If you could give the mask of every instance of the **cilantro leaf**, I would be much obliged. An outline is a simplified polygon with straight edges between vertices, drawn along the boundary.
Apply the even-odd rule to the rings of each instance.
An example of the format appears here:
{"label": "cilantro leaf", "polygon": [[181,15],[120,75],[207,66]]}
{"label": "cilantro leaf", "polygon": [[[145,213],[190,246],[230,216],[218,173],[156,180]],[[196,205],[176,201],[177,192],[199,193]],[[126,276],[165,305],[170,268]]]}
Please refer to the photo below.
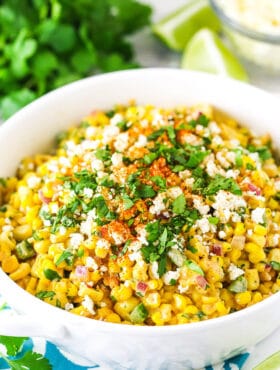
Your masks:
{"label": "cilantro leaf", "polygon": [[186,205],[186,200],[184,194],[180,194],[173,202],[172,207],[172,211],[176,214],[181,214],[185,211]]}
{"label": "cilantro leaf", "polygon": [[16,356],[19,351],[20,351],[22,347],[24,342],[29,338],[25,337],[21,337],[5,336],[0,336],[0,343],[4,345],[5,346],[7,350],[7,354],[10,356]]}
{"label": "cilantro leaf", "polygon": [[242,195],[242,192],[240,188],[233,178],[226,178],[219,174],[217,174],[209,183],[207,187],[206,188],[202,190],[203,194],[208,196],[216,194],[219,190],[223,190],[228,191],[236,195]]}
{"label": "cilantro leaf", "polygon": [[67,250],[66,250],[62,252],[62,253],[58,259],[55,263],[56,266],[60,265],[64,260],[68,266],[72,266],[74,262],[74,257],[73,253]]}
{"label": "cilantro leaf", "polygon": [[194,261],[190,260],[186,260],[184,263],[189,269],[203,276],[204,276],[204,272],[203,271],[198,264],[197,265]]}
{"label": "cilantro leaf", "polygon": [[136,187],[135,193],[134,191],[134,196],[136,197],[145,199],[146,198],[151,198],[155,196],[156,195],[156,191],[154,190],[152,186],[141,183]]}
{"label": "cilantro leaf", "polygon": [[204,127],[207,127],[209,122],[210,121],[208,117],[207,118],[204,114],[200,113],[202,114],[199,114],[198,118],[194,120],[191,120],[189,123],[190,126],[194,128],[195,127],[198,125],[200,125]]}
{"label": "cilantro leaf", "polygon": [[252,153],[256,152],[258,153],[261,160],[264,161],[272,157],[272,154],[270,148],[267,146],[257,147],[253,145],[248,145],[247,149],[248,149],[250,153],[251,151]]}
{"label": "cilantro leaf", "polygon": [[162,178],[164,177],[158,176],[155,176],[151,177],[151,179],[160,189],[161,190],[166,190],[166,179]]}
{"label": "cilantro leaf", "polygon": [[61,278],[61,276],[54,270],[50,269],[46,269],[43,271],[46,278],[51,281],[56,280],[60,280]]}
{"label": "cilantro leaf", "polygon": [[40,291],[34,295],[36,296],[36,297],[40,299],[51,298],[51,299],[55,296],[55,292],[51,291]]}

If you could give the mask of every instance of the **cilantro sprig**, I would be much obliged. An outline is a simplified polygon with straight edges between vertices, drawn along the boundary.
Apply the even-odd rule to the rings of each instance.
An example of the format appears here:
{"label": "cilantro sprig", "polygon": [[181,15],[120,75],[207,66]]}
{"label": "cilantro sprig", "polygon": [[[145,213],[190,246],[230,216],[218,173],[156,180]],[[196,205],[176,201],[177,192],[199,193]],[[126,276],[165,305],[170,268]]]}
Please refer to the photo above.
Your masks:
{"label": "cilantro sprig", "polygon": [[43,356],[43,355],[30,350],[21,355],[21,351],[25,342],[29,338],[24,337],[0,336],[0,343],[6,347],[6,353],[0,352],[0,356],[7,364],[11,370],[19,370],[23,369],[34,370],[52,370],[52,367],[48,359]]}
{"label": "cilantro sprig", "polygon": [[150,23],[151,8],[135,0],[122,1],[118,0],[70,1],[66,0],[44,1],[14,0],[0,3],[0,33],[4,42],[0,42],[1,66],[0,107],[0,114],[5,120],[19,109],[44,93],[65,84],[97,72],[106,72],[137,67],[139,65],[134,61],[132,44],[126,37]]}

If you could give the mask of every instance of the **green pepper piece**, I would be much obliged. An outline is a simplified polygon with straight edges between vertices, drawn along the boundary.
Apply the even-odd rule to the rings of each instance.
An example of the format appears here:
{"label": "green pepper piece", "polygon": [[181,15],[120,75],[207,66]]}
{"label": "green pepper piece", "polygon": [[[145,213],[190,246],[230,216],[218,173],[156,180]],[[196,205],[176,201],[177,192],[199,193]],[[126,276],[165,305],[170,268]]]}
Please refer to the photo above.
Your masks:
{"label": "green pepper piece", "polygon": [[271,267],[276,271],[280,271],[280,262],[275,261],[271,261],[270,264]]}
{"label": "green pepper piece", "polygon": [[33,257],[36,254],[32,246],[28,241],[24,240],[16,245],[16,254],[19,260],[26,260]]}
{"label": "green pepper piece", "polygon": [[144,305],[145,304],[141,303],[140,304],[136,306],[130,314],[131,323],[132,322],[136,324],[140,324],[144,322],[144,321],[148,316],[148,311]]}
{"label": "green pepper piece", "polygon": [[229,285],[228,290],[234,293],[238,293],[245,292],[247,289],[247,281],[245,277],[244,276],[240,276]]}

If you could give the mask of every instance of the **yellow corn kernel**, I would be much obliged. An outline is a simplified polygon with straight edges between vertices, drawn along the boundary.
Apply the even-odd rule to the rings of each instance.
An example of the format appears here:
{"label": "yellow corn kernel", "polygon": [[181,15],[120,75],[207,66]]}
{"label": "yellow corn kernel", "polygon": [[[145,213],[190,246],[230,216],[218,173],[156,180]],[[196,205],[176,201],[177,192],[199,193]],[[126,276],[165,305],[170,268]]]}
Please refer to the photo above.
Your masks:
{"label": "yellow corn kernel", "polygon": [[79,290],[78,293],[78,295],[84,297],[87,295],[95,302],[99,302],[103,299],[104,295],[103,291],[94,289],[93,288],[89,288],[86,286],[82,285]]}
{"label": "yellow corn kernel", "polygon": [[11,273],[15,271],[19,266],[19,264],[16,256],[14,255],[13,255],[6,258],[2,261],[2,267],[3,271],[7,273]]}
{"label": "yellow corn kernel", "polygon": [[95,255],[100,258],[105,258],[107,255],[109,250],[106,248],[96,245],[95,250]]}
{"label": "yellow corn kernel", "polygon": [[230,252],[232,248],[230,243],[226,242],[223,242],[222,245],[222,251],[225,253],[229,252],[229,250]]}
{"label": "yellow corn kernel", "polygon": [[259,246],[254,243],[250,242],[249,242],[245,244],[244,250],[249,253],[252,253],[257,250],[260,249]]}
{"label": "yellow corn kernel", "polygon": [[238,222],[236,225],[234,232],[235,235],[244,235],[246,230],[244,223]]}
{"label": "yellow corn kernel", "polygon": [[77,315],[82,316],[88,316],[88,314],[83,306],[80,306],[76,307],[68,311],[70,312]]}
{"label": "yellow corn kernel", "polygon": [[245,272],[245,277],[247,281],[247,287],[249,291],[258,289],[260,282],[259,274],[257,269],[246,269]]}
{"label": "yellow corn kernel", "polygon": [[50,247],[50,242],[47,240],[41,240],[39,241],[35,241],[33,245],[35,251],[40,254],[44,254],[48,253],[49,245]]}
{"label": "yellow corn kernel", "polygon": [[110,273],[118,273],[122,270],[121,269],[117,261],[112,259],[111,258],[108,262],[108,269]]}
{"label": "yellow corn kernel", "polygon": [[230,259],[233,263],[236,263],[239,259],[241,257],[242,251],[238,249],[234,248],[236,249],[234,249],[231,251],[230,251],[228,255]]}
{"label": "yellow corn kernel", "polygon": [[117,301],[122,301],[126,300],[131,297],[133,292],[131,288],[126,286],[123,284],[119,285],[121,286],[117,286],[112,289],[111,294],[116,300]]}
{"label": "yellow corn kernel", "polygon": [[165,291],[162,296],[162,302],[166,302],[164,303],[171,302],[173,300],[174,290],[174,288],[172,292],[168,291]]}
{"label": "yellow corn kernel", "polygon": [[151,279],[153,280],[149,280],[147,283],[148,285],[148,289],[151,290],[157,290],[161,288],[162,286],[162,284],[160,284],[161,280]]}
{"label": "yellow corn kernel", "polygon": [[21,263],[16,271],[15,271],[9,275],[12,280],[16,281],[22,279],[30,273],[31,269],[30,265],[27,263]]}
{"label": "yellow corn kernel", "polygon": [[215,309],[220,315],[224,315],[228,314],[229,311],[230,310],[225,307],[225,303],[222,301],[220,301],[215,304]]}
{"label": "yellow corn kernel", "polygon": [[211,316],[216,310],[216,304],[204,304],[203,303],[202,308],[203,313],[209,316]]}
{"label": "yellow corn kernel", "polygon": [[32,227],[28,224],[24,224],[26,225],[21,225],[14,228],[13,233],[14,237],[17,241],[21,241],[26,239],[32,236]]}
{"label": "yellow corn kernel", "polygon": [[5,256],[5,253],[3,252],[7,252],[9,256],[11,250],[13,250],[16,244],[15,242],[11,240],[6,232],[2,232],[0,235],[0,239],[1,253],[2,251]]}
{"label": "yellow corn kernel", "polygon": [[253,293],[252,299],[252,303],[257,303],[261,301],[262,301],[263,298],[261,293],[260,292],[257,292]]}
{"label": "yellow corn kernel", "polygon": [[193,305],[189,305],[185,308],[184,313],[194,315],[198,313],[199,311],[197,307]]}
{"label": "yellow corn kernel", "polygon": [[261,262],[266,260],[266,256],[265,252],[261,249],[258,249],[253,252],[249,253],[248,260],[254,264]]}
{"label": "yellow corn kernel", "polygon": [[119,315],[115,313],[113,313],[109,314],[109,315],[105,317],[104,321],[115,323],[120,323],[121,321],[121,319]]}
{"label": "yellow corn kernel", "polygon": [[279,263],[280,263],[280,249],[278,248],[273,248],[269,253],[268,257],[269,261],[275,261]]}
{"label": "yellow corn kernel", "polygon": [[252,297],[251,292],[247,291],[239,293],[238,292],[235,296],[235,299],[236,303],[240,305],[240,306],[244,306],[250,303]]}
{"label": "yellow corn kernel", "polygon": [[184,310],[186,307],[186,306],[191,304],[191,300],[187,297],[184,296],[180,294],[175,293],[174,295],[173,293],[173,307],[176,312],[180,312]]}
{"label": "yellow corn kernel", "polygon": [[129,315],[132,310],[136,307],[139,302],[139,300],[135,297],[130,297],[128,300],[124,301],[117,302],[114,306],[114,311],[115,309],[116,313],[120,315],[120,317],[126,320],[130,321]]}
{"label": "yellow corn kernel", "polygon": [[161,311],[158,309],[156,309],[158,310],[153,313],[152,312],[151,318],[155,325],[159,326],[164,325],[164,321],[162,317]]}
{"label": "yellow corn kernel", "polygon": [[215,303],[217,302],[217,298],[215,297],[202,296],[202,298],[201,298],[203,303],[208,303],[206,304]]}
{"label": "yellow corn kernel", "polygon": [[122,267],[122,269],[119,273],[119,276],[121,281],[130,280],[132,279],[132,268],[130,267],[124,266],[126,267]]}
{"label": "yellow corn kernel", "polygon": [[97,310],[98,319],[104,320],[107,316],[112,314],[113,312],[112,310],[107,307],[102,307]]}
{"label": "yellow corn kernel", "polygon": [[132,275],[135,280],[144,281],[148,280],[147,268],[148,268],[147,264],[145,262],[143,265],[137,264],[133,267],[132,274]]}
{"label": "yellow corn kernel", "polygon": [[258,226],[257,224],[254,228],[254,233],[256,233],[258,235],[265,236],[267,233],[267,228],[263,226],[258,224]]}
{"label": "yellow corn kernel", "polygon": [[264,248],[266,244],[266,237],[262,235],[259,235],[254,233],[254,234],[249,237],[249,240],[254,243],[258,245],[259,247]]}
{"label": "yellow corn kernel", "polygon": [[170,304],[161,304],[159,308],[162,318],[163,321],[165,322],[169,322],[171,320],[172,312],[172,305]]}
{"label": "yellow corn kernel", "polygon": [[35,294],[36,290],[37,283],[37,279],[33,277],[31,277],[26,287],[26,289],[29,293],[34,294]]}
{"label": "yellow corn kernel", "polygon": [[157,292],[151,292],[147,294],[146,294],[144,298],[143,297],[143,302],[146,307],[151,308],[158,308],[160,306],[161,302],[161,298],[159,293]]}
{"label": "yellow corn kernel", "polygon": [[268,203],[268,206],[270,209],[275,210],[279,208],[279,202],[272,198],[271,197]]}
{"label": "yellow corn kernel", "polygon": [[96,271],[90,272],[90,278],[89,280],[93,282],[95,285],[102,277],[102,276],[99,270],[94,270]]}

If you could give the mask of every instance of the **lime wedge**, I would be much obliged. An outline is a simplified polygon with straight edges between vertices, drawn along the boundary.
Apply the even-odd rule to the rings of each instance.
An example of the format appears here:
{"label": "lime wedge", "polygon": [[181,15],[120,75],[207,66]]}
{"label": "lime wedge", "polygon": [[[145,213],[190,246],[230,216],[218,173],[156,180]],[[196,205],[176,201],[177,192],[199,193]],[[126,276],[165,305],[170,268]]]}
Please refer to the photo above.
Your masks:
{"label": "lime wedge", "polygon": [[182,59],[181,67],[185,69],[189,69],[202,71],[227,76],[244,81],[248,81],[248,77],[245,70],[238,60],[224,44],[218,36],[212,31],[208,29],[203,29],[198,31],[189,42],[185,49]]}
{"label": "lime wedge", "polygon": [[191,38],[200,28],[205,27],[215,30],[220,30],[220,23],[210,6],[208,0],[188,0],[186,5],[180,8],[152,26],[153,32],[170,48],[178,51],[183,50],[187,43]]}
{"label": "lime wedge", "polygon": [[254,370],[279,370],[280,368],[280,351],[279,351],[274,354],[266,359],[258,365],[257,366],[252,369]]}

